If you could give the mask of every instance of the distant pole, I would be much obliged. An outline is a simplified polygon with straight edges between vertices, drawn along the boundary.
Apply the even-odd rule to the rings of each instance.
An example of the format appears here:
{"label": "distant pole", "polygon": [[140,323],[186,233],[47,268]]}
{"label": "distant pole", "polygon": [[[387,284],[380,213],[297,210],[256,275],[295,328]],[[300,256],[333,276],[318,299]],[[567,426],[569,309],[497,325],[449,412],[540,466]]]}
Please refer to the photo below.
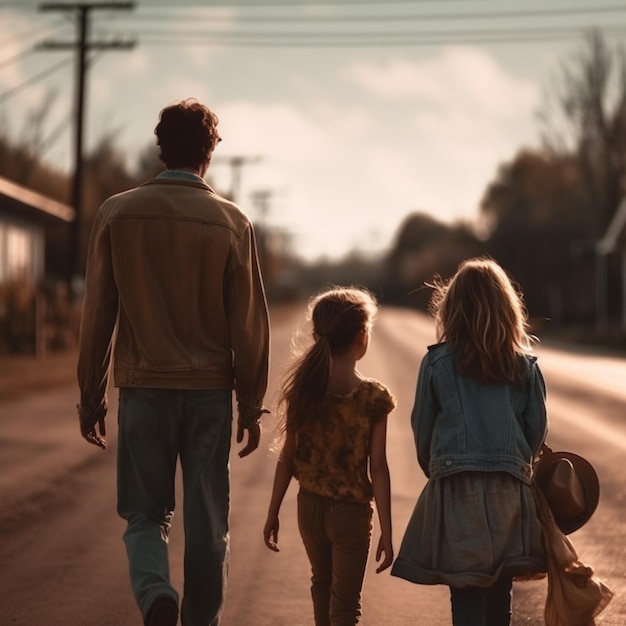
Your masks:
{"label": "distant pole", "polygon": [[607,329],[608,321],[608,292],[607,285],[608,281],[607,277],[608,271],[608,257],[606,253],[602,252],[596,252],[596,326],[601,330]]}
{"label": "distant pole", "polygon": [[70,226],[70,239],[66,279],[70,298],[73,298],[73,279],[79,272],[80,257],[82,246],[82,234],[83,212],[82,201],[83,179],[83,148],[87,62],[87,54],[89,50],[129,49],[135,46],[134,42],[114,41],[89,41],[90,11],[95,10],[129,10],[134,8],[135,2],[103,2],[99,3],[44,3],[39,8],[44,11],[71,11],[78,14],[78,36],[76,42],[60,42],[48,41],[41,44],[39,48],[47,50],[58,50],[75,49],[77,54],[76,63],[76,71],[74,153],[74,168],[71,203],[75,210],[75,218]]}
{"label": "distant pole", "polygon": [[229,164],[231,168],[231,183],[230,196],[233,202],[238,202],[241,185],[242,168],[246,164],[252,164],[260,161],[262,157],[258,156],[252,156],[235,155],[231,156],[217,156],[212,159],[212,163],[217,164],[225,162]]}
{"label": "distant pole", "polygon": [[251,195],[258,212],[258,220],[261,226],[265,226],[270,209],[270,201],[273,194],[271,190],[257,190]]}

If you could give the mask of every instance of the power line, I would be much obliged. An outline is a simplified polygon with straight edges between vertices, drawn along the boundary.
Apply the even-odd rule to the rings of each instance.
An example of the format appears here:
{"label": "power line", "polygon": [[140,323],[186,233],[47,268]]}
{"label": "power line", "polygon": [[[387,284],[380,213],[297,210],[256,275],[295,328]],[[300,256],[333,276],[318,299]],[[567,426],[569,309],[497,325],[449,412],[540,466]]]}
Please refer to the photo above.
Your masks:
{"label": "power line", "polygon": [[[404,5],[427,4],[447,2],[471,2],[475,0],[391,0],[387,2],[379,0],[318,0],[311,2],[306,1],[294,3],[294,0],[271,0],[262,3],[255,0],[228,0],[228,2],[220,2],[208,4],[199,3],[195,4],[192,2],[185,5],[175,5],[169,0],[151,0],[149,5],[155,8],[163,7],[170,9],[174,7],[178,9],[183,8],[207,8],[226,9],[251,7],[255,9],[288,8],[306,8],[327,6],[335,8],[342,7],[377,6],[388,8],[394,5]],[[33,8],[37,6],[36,1],[29,5],[22,0],[5,0],[0,2],[0,8],[8,7]]]}
{"label": "power line", "polygon": [[[297,46],[335,46],[418,45],[447,43],[463,40],[478,40],[487,42],[512,40],[521,41],[532,41],[563,38],[578,36],[590,28],[577,26],[541,29],[533,28],[503,29],[443,30],[398,31],[386,32],[281,32],[277,31],[269,32],[228,33],[214,30],[197,31],[187,30],[145,30],[136,32],[137,35],[155,36],[162,39],[151,40],[141,40],[145,44],[166,44],[185,43],[228,44],[240,46]],[[626,24],[619,26],[609,26],[602,29],[605,33],[620,34],[626,32]]]}
{"label": "power line", "polygon": [[[392,47],[403,48],[437,46],[447,45],[451,42],[443,40],[422,40],[418,41],[412,40],[400,40],[393,42],[370,42],[366,41],[344,42],[304,42],[295,40],[290,42],[255,42],[251,41],[235,44],[241,48],[278,48],[304,49],[309,48],[323,49],[344,48],[369,48]],[[574,34],[558,36],[538,36],[530,38],[511,38],[504,36],[494,37],[490,39],[461,39],[454,42],[458,45],[506,45],[544,43],[555,43],[559,41],[570,41],[580,37],[581,33]],[[205,41],[190,42],[181,40],[177,41],[149,40],[141,42],[143,45],[161,47],[173,46],[172,47],[189,45],[194,46],[215,45],[215,42]],[[615,34],[626,35],[626,30]]]}
{"label": "power line", "polygon": [[182,22],[192,22],[196,23],[202,18],[213,21],[226,21],[236,23],[295,23],[299,22],[308,23],[336,23],[347,22],[354,23],[374,21],[378,23],[387,22],[421,20],[430,20],[447,21],[508,18],[531,17],[547,17],[596,15],[600,13],[626,13],[626,5],[610,5],[612,6],[546,8],[513,10],[509,11],[481,11],[470,13],[424,13],[391,15],[387,14],[375,15],[298,15],[289,16],[283,15],[272,16],[262,15],[239,15],[235,17],[219,15],[205,17],[197,14],[188,16],[174,15],[162,15],[139,13],[132,19],[153,21]]}
{"label": "power line", "polygon": [[29,48],[18,53],[0,62],[0,70],[4,68],[4,67],[13,63],[31,54],[35,51],[35,48]]}
{"label": "power line", "polygon": [[46,24],[40,25],[22,32],[13,34],[9,37],[4,40],[0,41],[0,46],[5,45],[8,43],[13,43],[16,41],[23,44],[25,39],[32,37],[37,36],[42,33],[49,31],[57,25],[61,21],[57,21]]}
{"label": "power line", "polygon": [[[427,4],[447,2],[471,2],[474,0],[391,0],[387,2],[379,0],[319,0],[311,2],[300,2],[294,3],[294,0],[272,0],[262,3],[255,0],[230,0],[227,2],[207,3],[194,5],[195,4],[187,4],[187,8],[209,8],[228,9],[240,7],[252,7],[256,9],[281,8],[287,7],[292,8],[306,8],[327,6],[335,8],[340,7],[352,7],[377,5],[386,9],[393,5],[420,4],[425,3]],[[150,4],[156,7],[161,6],[172,8],[172,4],[171,0],[153,0]],[[180,5],[176,8],[182,8]]]}
{"label": "power line", "polygon": [[[138,35],[174,36],[212,38],[219,40],[243,40],[247,39],[270,40],[310,39],[320,41],[329,41],[347,39],[363,38],[367,39],[382,38],[388,39],[392,43],[397,37],[439,37],[450,38],[469,35],[476,36],[503,35],[507,36],[552,33],[556,34],[577,32],[588,27],[578,26],[564,26],[562,27],[551,27],[543,29],[534,27],[481,29],[427,30],[360,31],[250,31],[228,32],[212,29],[202,30],[144,29],[133,31]],[[626,29],[626,22],[622,25],[613,25],[604,28],[609,29]]]}
{"label": "power line", "polygon": [[[459,21],[466,19],[482,19],[568,17],[602,13],[626,12],[626,6],[603,5],[592,9],[569,6],[536,10],[524,9],[454,14],[435,13],[393,16],[387,14],[379,16],[363,15],[350,17],[345,15],[303,16],[238,16],[232,20],[228,31],[215,26],[215,19],[198,16],[194,16],[194,24],[211,22],[211,27],[200,30],[185,28],[172,28],[165,30],[150,28],[140,28],[135,34],[154,38],[142,42],[151,45],[174,44],[180,36],[197,43],[197,38],[211,40],[216,43],[245,46],[270,47],[305,46],[396,45],[440,43],[442,38],[446,40],[484,40],[489,42],[513,40],[542,41],[552,38],[561,39],[580,35],[581,31],[593,28],[622,33],[626,25],[613,22],[603,27],[600,23],[586,24],[552,25],[539,29],[528,24],[517,28],[504,28],[494,25],[490,28],[442,30],[403,30],[382,28],[375,31],[326,29],[327,23],[356,25],[374,21],[378,24],[401,21],[409,28],[422,21],[429,20]],[[273,29],[233,30],[240,23],[246,23],[279,25],[284,24],[320,24],[320,28],[287,31]],[[173,16],[175,21],[187,23],[190,17]],[[167,16],[152,16],[158,20]]]}
{"label": "power line", "polygon": [[56,71],[72,62],[72,57],[64,59],[51,67],[25,81],[19,85],[0,95],[0,104],[16,93],[33,84],[34,83],[47,77]]}
{"label": "power line", "polygon": [[[38,35],[44,32],[48,32],[56,26],[60,22],[52,22],[23,32],[15,34],[9,39],[0,42],[0,46],[5,45],[6,42],[13,42],[17,41],[21,44],[25,43],[25,39]],[[12,56],[0,61],[0,70],[7,66],[12,64],[32,54],[36,51],[37,47],[34,43]]]}
{"label": "power line", "polygon": [[[262,9],[283,8],[301,8],[324,7],[339,8],[369,6],[376,6],[387,9],[395,5],[415,5],[426,4],[459,3],[467,4],[476,0],[392,0],[388,1],[374,0],[325,0],[294,2],[294,0],[270,0],[266,2],[262,2],[255,0],[228,0],[228,2],[218,2],[209,4],[199,2],[173,5],[172,0],[150,0],[149,5],[145,1],[144,6],[150,6],[156,9],[169,9],[176,8],[177,10],[186,8],[221,9],[244,8]],[[28,5],[24,0],[2,0],[0,4],[0,8],[36,8],[38,3],[34,1]],[[499,0],[494,0],[495,4],[500,4]]]}

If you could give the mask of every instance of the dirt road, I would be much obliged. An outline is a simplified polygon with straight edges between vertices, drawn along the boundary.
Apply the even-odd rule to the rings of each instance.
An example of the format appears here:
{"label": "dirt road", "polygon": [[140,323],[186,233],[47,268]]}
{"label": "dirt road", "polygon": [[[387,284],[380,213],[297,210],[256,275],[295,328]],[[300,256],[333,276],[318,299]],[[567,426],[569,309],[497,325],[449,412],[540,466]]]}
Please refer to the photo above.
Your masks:
{"label": "dirt road", "polygon": [[[124,524],[115,514],[115,391],[111,395],[108,448],[104,453],[79,438],[74,407],[78,391],[71,385],[0,404],[0,493],[3,505],[0,511],[0,626],[140,626],[141,620],[129,589],[122,535]],[[626,600],[623,596],[626,555],[624,505],[626,497],[626,430],[624,423],[626,360],[541,348],[538,352],[548,383],[551,426],[550,443],[554,449],[570,449],[588,458],[596,466],[602,485],[601,504],[589,524],[571,536],[583,561],[594,566],[598,575],[617,593],[614,600],[596,622],[600,626],[626,625]],[[269,420],[260,449],[245,460],[232,455],[231,571],[223,626],[307,626],[312,624],[308,563],[296,528],[295,507],[296,484],[292,484],[283,506],[280,537],[281,553],[275,554],[265,548],[261,535],[276,458],[270,446],[273,435]],[[408,417],[412,405],[417,368],[426,345],[435,341],[430,322],[414,312],[382,310],[369,351],[361,365],[361,371],[386,383],[397,396],[398,408],[390,418],[388,452],[392,479],[394,540],[397,549],[416,498],[425,482],[416,461]],[[371,558],[364,587],[364,626],[451,625],[447,588],[418,587],[384,573],[376,576]],[[515,584],[514,626],[541,625],[546,581]],[[295,320],[284,315],[273,327],[271,390],[267,403],[273,406],[275,382],[284,365]],[[180,587],[182,558],[181,520],[175,517],[170,547],[173,582]]]}

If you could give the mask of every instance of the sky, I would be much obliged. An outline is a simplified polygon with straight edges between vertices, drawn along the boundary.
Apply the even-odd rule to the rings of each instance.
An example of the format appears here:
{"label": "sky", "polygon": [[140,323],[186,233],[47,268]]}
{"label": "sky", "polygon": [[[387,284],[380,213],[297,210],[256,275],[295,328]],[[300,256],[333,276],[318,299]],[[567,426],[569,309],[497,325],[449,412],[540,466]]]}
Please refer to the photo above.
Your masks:
{"label": "sky", "polygon": [[[598,27],[612,44],[626,33],[626,0],[414,0],[410,1],[320,0],[316,3],[293,0],[216,0],[172,2],[140,0],[130,9],[89,10],[90,42],[132,41],[132,49],[91,50],[87,80],[86,151],[111,132],[131,169],[140,153],[155,142],[153,132],[161,108],[177,100],[193,96],[217,112],[222,139],[207,177],[219,192],[233,191],[232,157],[245,158],[235,200],[252,219],[284,234],[281,240],[305,260],[338,259],[347,254],[380,255],[390,249],[405,217],[418,211],[447,223],[479,223],[481,197],[502,164],[512,160],[520,149],[540,147],[542,126],[538,118],[566,63],[583,49],[585,34]],[[72,172],[72,113],[75,85],[74,50],[41,49],[40,41],[76,42],[78,33],[75,3],[63,10],[30,0],[0,1],[0,120],[16,139],[28,132],[28,114],[48,102],[44,133],[52,138],[43,159]]]}

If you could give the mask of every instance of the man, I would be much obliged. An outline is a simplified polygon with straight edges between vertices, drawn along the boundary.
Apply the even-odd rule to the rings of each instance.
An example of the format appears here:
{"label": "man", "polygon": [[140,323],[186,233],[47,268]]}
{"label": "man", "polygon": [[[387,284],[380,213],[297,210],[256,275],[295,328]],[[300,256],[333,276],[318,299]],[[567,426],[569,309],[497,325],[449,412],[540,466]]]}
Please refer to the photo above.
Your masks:
{"label": "man", "polygon": [[234,204],[217,195],[203,179],[218,141],[216,114],[192,98],[163,108],[155,131],[161,159],[168,169],[145,184],[107,199],[97,213],[89,246],[77,373],[81,395],[79,410],[81,434],[88,442],[104,448],[107,383],[111,354],[115,386],[119,388],[118,481],[118,512],[128,523],[124,534],[133,592],[147,626],[176,626],[178,615],[178,594],[169,581],[167,542],[174,509],[174,475],[178,458],[183,469],[185,550],[181,621],[184,626],[218,625],[224,599],[229,549],[229,463],[233,387],[238,406],[237,443],[248,440],[238,455],[243,458],[258,447],[269,358],[269,329],[267,309],[252,225]]}

